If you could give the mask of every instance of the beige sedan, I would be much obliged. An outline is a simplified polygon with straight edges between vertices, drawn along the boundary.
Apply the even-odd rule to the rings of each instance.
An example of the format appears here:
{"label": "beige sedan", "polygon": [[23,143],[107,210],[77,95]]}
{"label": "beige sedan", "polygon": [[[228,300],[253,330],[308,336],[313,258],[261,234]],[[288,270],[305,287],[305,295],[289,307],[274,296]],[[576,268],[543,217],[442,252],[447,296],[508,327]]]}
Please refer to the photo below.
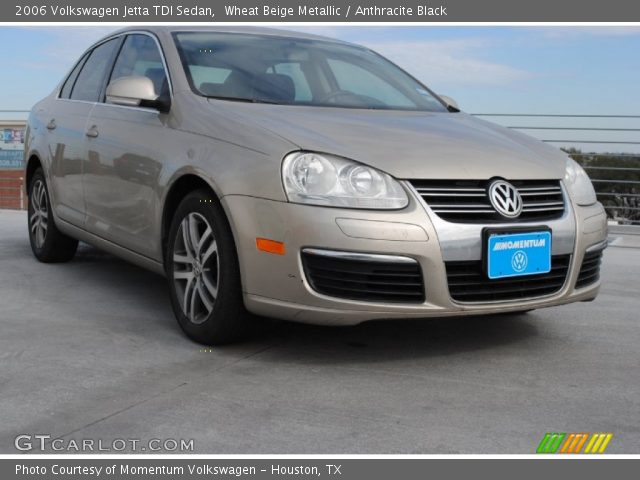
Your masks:
{"label": "beige sedan", "polygon": [[257,28],[148,27],[124,29],[89,47],[51,95],[35,105],[29,119],[25,145],[30,241],[35,256],[42,262],[71,261],[80,239],[167,277],[175,316],[186,333],[199,343],[216,344],[237,340],[255,315],[328,325],[355,324],[366,320],[518,312],[596,298],[599,287],[599,267],[606,240],[606,216],[583,169],[562,152],[526,136],[461,113],[453,100],[437,95],[401,69],[369,49],[322,37]]}

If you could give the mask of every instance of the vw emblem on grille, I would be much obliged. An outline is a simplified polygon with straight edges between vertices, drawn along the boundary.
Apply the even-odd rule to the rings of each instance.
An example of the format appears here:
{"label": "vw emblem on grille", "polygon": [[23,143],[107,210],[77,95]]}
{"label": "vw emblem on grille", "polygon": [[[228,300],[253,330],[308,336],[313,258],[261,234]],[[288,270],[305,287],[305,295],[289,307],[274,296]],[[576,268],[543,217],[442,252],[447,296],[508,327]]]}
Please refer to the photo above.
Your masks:
{"label": "vw emblem on grille", "polygon": [[526,253],[522,250],[518,250],[513,254],[512,258],[511,263],[513,270],[517,272],[521,272],[525,270],[527,266],[528,262],[528,258]]}
{"label": "vw emblem on grille", "polygon": [[503,216],[509,218],[515,218],[519,216],[522,211],[523,205],[522,197],[514,186],[503,180],[496,180],[489,185],[488,193],[489,199],[495,210]]}

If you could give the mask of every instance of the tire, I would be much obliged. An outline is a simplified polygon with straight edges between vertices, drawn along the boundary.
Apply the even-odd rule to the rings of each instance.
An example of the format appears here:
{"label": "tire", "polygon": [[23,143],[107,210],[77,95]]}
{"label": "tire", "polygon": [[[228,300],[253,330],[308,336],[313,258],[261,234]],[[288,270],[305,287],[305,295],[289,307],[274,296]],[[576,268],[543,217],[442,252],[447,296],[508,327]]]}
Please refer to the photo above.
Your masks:
{"label": "tire", "polygon": [[55,223],[53,216],[47,184],[42,169],[38,168],[33,175],[28,190],[28,227],[30,244],[34,255],[40,262],[49,263],[57,263],[70,261],[75,255],[79,241],[70,237],[59,231]]}
{"label": "tire", "polygon": [[237,253],[230,227],[220,204],[210,192],[198,190],[189,194],[180,203],[172,220],[165,255],[165,268],[169,284],[172,307],[179,324],[188,337],[199,343],[209,345],[220,345],[236,341],[247,333],[251,322],[251,316],[244,307]]}

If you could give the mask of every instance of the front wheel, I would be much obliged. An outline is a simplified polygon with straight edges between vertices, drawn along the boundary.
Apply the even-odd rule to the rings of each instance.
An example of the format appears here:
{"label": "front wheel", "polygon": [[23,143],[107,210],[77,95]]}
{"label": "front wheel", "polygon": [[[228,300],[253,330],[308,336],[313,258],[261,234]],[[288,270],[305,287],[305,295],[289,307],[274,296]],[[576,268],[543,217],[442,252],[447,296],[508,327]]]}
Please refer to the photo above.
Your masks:
{"label": "front wheel", "polygon": [[220,204],[207,191],[197,191],[186,196],[178,206],[171,225],[165,259],[165,266],[170,288],[172,305],[176,317],[181,327],[189,337],[197,342],[209,345],[229,343],[246,333],[250,320],[250,315],[244,308],[236,248],[230,228]]}

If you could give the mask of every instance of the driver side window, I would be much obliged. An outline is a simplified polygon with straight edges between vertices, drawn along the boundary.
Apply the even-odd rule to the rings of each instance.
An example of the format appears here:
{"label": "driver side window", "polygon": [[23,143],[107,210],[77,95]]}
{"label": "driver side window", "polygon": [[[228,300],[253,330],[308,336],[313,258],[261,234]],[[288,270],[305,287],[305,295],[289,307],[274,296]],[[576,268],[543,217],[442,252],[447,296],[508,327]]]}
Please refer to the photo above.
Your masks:
{"label": "driver side window", "polygon": [[114,54],[119,44],[119,40],[115,38],[103,43],[93,49],[74,82],[70,96],[71,100],[77,100],[93,102],[98,102],[104,84],[104,80],[106,76]]}
{"label": "driver side window", "polygon": [[133,34],[127,36],[114,66],[109,83],[116,79],[127,76],[144,76],[148,78],[153,82],[155,89],[155,93],[160,96],[169,96],[169,88],[167,76],[160,52],[156,43],[149,35]]}

